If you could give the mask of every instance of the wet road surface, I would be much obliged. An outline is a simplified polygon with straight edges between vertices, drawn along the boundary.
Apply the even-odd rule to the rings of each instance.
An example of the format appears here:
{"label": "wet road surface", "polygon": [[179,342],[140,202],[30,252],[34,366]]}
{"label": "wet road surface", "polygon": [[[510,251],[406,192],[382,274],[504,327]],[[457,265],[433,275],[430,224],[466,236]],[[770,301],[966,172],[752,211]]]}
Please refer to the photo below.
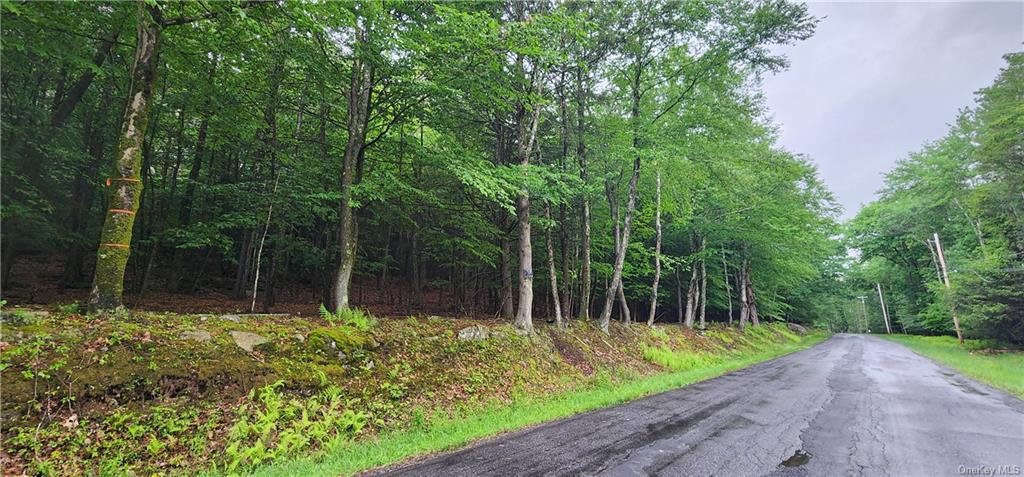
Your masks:
{"label": "wet road surface", "polygon": [[406,465],[383,469],[371,475],[408,476],[510,476],[514,475],[677,476],[831,476],[854,475],[889,476],[996,475],[1021,475],[1024,470],[1024,401],[961,376],[893,342],[869,336],[840,334],[817,346],[723,376],[614,407],[555,421],[481,442],[470,447]]}

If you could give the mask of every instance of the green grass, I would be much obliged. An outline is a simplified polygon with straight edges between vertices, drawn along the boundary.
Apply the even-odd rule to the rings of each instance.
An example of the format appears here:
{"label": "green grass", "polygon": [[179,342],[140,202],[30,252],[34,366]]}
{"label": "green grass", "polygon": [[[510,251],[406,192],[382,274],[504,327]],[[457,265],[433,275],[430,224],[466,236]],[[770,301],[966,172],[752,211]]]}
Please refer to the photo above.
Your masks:
{"label": "green grass", "polygon": [[649,361],[664,367],[677,371],[685,371],[695,369],[712,367],[726,359],[723,356],[709,353],[688,351],[688,350],[673,351],[664,347],[645,347],[643,351],[644,358]]}
{"label": "green grass", "polygon": [[592,410],[611,406],[707,379],[805,348],[824,340],[827,336],[823,334],[815,334],[800,340],[762,349],[712,362],[701,359],[699,363],[688,362],[680,364],[705,366],[686,370],[663,373],[626,382],[614,383],[607,379],[599,381],[590,389],[573,391],[540,398],[524,398],[510,404],[502,403],[488,404],[458,417],[438,416],[426,418],[422,424],[414,429],[390,432],[374,438],[359,440],[339,440],[332,443],[320,457],[307,457],[280,463],[260,469],[252,475],[263,476],[327,476],[346,475],[368,469],[398,462],[408,457],[459,448],[477,439]]}
{"label": "green grass", "polygon": [[1024,400],[1024,352],[1008,352],[998,353],[986,352],[980,347],[981,343],[973,340],[967,340],[966,346],[960,346],[955,338],[946,336],[889,335],[884,337],[902,344],[916,352],[957,370],[971,377],[997,388],[1005,390]]}

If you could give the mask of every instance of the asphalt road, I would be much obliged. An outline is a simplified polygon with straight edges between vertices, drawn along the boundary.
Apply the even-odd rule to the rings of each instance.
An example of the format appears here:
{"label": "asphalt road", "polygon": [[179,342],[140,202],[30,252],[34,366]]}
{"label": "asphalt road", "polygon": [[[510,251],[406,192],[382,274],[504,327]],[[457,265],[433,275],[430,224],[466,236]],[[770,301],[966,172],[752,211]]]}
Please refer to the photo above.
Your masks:
{"label": "asphalt road", "polygon": [[1024,401],[966,378],[895,343],[862,335],[838,335],[815,347],[706,381],[611,408],[587,413],[486,440],[468,448],[374,473],[395,476],[517,476],[521,475],[682,476],[859,476],[1023,475],[1024,469]]}

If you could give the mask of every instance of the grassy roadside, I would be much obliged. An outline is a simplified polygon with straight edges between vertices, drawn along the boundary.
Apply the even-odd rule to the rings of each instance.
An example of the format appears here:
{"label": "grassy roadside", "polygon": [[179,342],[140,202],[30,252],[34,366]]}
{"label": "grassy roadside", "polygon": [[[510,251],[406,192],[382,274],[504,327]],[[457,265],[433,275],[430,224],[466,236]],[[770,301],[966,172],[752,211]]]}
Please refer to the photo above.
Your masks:
{"label": "grassy roadside", "polygon": [[946,336],[889,335],[883,337],[904,345],[916,352],[957,370],[971,377],[994,387],[1005,390],[1024,400],[1024,352],[1011,352],[1000,350],[984,349],[980,341],[968,340],[964,346],[960,346],[955,338]]}
{"label": "grassy roadside", "polygon": [[792,342],[787,342],[771,349],[744,354],[732,354],[721,360],[690,370],[665,372],[624,382],[614,383],[609,380],[597,383],[589,389],[562,392],[542,399],[534,398],[517,399],[510,403],[485,404],[455,417],[437,416],[425,419],[421,424],[412,428],[383,434],[375,438],[360,440],[339,439],[330,444],[324,453],[315,458],[305,457],[280,463],[257,470],[253,476],[325,476],[346,475],[398,462],[410,457],[458,448],[478,439],[552,420],[629,401],[649,395],[711,378],[817,344],[828,337],[824,334],[813,334]]}
{"label": "grassy roadside", "polygon": [[458,447],[475,439],[620,402],[703,379],[812,344],[822,337],[798,337],[781,322],[749,327],[744,331],[715,323],[702,332],[673,324],[654,327],[613,323],[607,334],[592,322],[573,322],[568,328],[539,327],[535,336],[519,336],[508,322],[437,317],[383,318],[360,326],[322,316],[199,315],[135,312],[94,317],[81,315],[74,305],[4,310],[0,315],[0,411],[5,417],[0,433],[0,465],[10,475],[195,475],[203,473],[312,475],[349,473],[402,460],[406,457]]}

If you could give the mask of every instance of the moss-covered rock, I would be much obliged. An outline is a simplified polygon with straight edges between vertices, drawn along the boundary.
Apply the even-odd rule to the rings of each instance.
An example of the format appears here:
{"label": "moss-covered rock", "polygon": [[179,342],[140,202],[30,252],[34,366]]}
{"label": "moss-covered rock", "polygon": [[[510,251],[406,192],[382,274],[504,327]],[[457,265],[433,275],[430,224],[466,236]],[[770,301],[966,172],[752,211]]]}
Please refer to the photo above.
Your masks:
{"label": "moss-covered rock", "polygon": [[372,335],[347,326],[339,327],[320,327],[311,331],[305,343],[307,348],[317,354],[324,356],[337,356],[342,359],[356,351],[375,348],[377,344]]}

